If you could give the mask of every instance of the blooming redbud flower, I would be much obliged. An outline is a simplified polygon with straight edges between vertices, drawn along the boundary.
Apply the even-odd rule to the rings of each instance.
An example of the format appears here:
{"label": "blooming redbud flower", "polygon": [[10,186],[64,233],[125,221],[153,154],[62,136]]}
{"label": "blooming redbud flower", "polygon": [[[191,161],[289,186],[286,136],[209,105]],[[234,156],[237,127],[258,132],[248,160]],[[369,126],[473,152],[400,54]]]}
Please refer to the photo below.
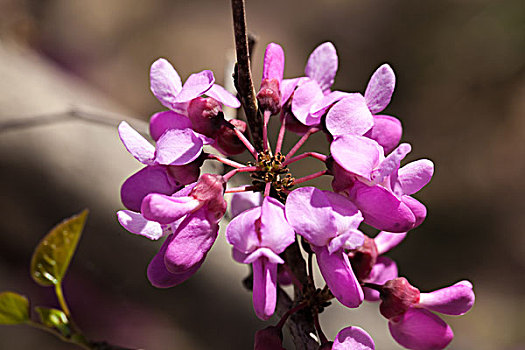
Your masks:
{"label": "blooming redbud flower", "polygon": [[283,79],[284,67],[284,53],[282,47],[274,43],[270,43],[266,48],[263,66],[263,72],[260,90],[257,95],[257,99],[259,104],[259,108],[263,111],[269,111],[272,115],[278,113],[281,108],[281,96],[280,85]]}

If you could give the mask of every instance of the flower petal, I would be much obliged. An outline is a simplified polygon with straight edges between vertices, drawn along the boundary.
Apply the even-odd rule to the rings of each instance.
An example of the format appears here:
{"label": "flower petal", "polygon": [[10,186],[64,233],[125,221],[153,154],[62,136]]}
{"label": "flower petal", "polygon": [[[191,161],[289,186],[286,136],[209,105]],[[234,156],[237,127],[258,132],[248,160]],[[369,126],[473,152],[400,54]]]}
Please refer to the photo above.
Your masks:
{"label": "flower petal", "polygon": [[170,195],[177,191],[181,186],[176,180],[169,175],[166,168],[162,166],[147,166],[132,175],[123,183],[121,190],[121,200],[125,207],[131,210],[138,212],[140,211],[142,201],[145,196],[151,193],[157,193]]}
{"label": "flower petal", "polygon": [[311,107],[318,101],[321,101],[324,95],[317,82],[311,80],[299,86],[295,91],[292,102],[292,111],[297,120],[303,124],[308,126],[317,125],[320,123],[320,118],[316,118],[311,115],[310,114]]}
{"label": "flower petal", "polygon": [[382,255],[389,251],[396,246],[402,241],[403,241],[406,236],[407,232],[398,233],[394,233],[382,231],[374,238],[374,243],[376,244],[378,255]]}
{"label": "flower petal", "polygon": [[117,212],[117,217],[120,224],[127,230],[132,233],[144,236],[152,240],[157,240],[162,237],[164,233],[162,228],[160,224],[156,222],[145,219],[140,213],[127,210],[122,210]]}
{"label": "flower petal", "polygon": [[330,202],[324,193],[319,189],[312,187],[303,187],[295,190],[290,193],[287,199],[285,208],[286,218],[288,222],[294,229],[297,233],[305,238],[311,243],[318,246],[323,246],[327,244],[329,240],[337,234],[337,227]]}
{"label": "flower petal", "polygon": [[333,136],[346,135],[363,135],[373,127],[374,123],[373,117],[366,105],[366,101],[362,95],[358,93],[352,93],[342,99],[333,106],[329,111],[326,118],[326,126],[328,130]]}
{"label": "flower petal", "polygon": [[213,98],[223,104],[230,107],[235,108],[240,108],[240,103],[238,99],[222,86],[215,83],[209,90],[207,90],[205,94]]}
{"label": "flower petal", "polygon": [[434,166],[433,162],[427,159],[421,159],[416,161],[415,161],[408,164],[399,169],[398,174],[397,181],[403,194],[409,195],[413,194],[417,192],[427,184],[431,179],[433,175],[434,170]]}
{"label": "flower petal", "polygon": [[383,187],[378,185],[372,186],[368,186],[360,182],[356,182],[350,191],[349,196],[350,198],[363,214],[365,223],[366,223],[380,230],[398,233],[405,232],[413,228],[416,222],[416,218],[410,208],[389,191]]}
{"label": "flower petal", "polygon": [[162,224],[169,224],[179,219],[198,208],[201,204],[200,202],[192,197],[175,197],[152,193],[146,196],[142,202],[141,209],[141,213],[146,219],[158,222]]}
{"label": "flower petal", "polygon": [[[335,217],[335,222],[337,226],[337,231],[339,235],[349,232],[352,232],[357,229],[363,220],[363,216],[356,206],[346,197],[336,193],[329,191],[323,191],[329,202],[332,208],[334,217]],[[355,249],[353,248],[346,248],[349,249]]]}
{"label": "flower petal", "polygon": [[184,84],[181,91],[176,97],[175,102],[178,103],[182,103],[191,101],[191,100],[200,96],[206,92],[211,88],[215,81],[214,77],[212,72],[208,70],[203,71],[190,75]]}
{"label": "flower petal", "polygon": [[324,96],[321,100],[319,100],[311,106],[310,113],[319,119],[325,113],[327,109],[335,103],[352,94],[347,93],[339,91],[334,91]]}
{"label": "flower petal", "polygon": [[[367,282],[382,285],[388,281],[398,277],[398,271],[397,266],[395,262],[389,258],[384,256],[379,256],[376,261],[376,263],[373,267],[366,281]],[[379,292],[370,288],[363,288],[365,300],[370,301],[380,301],[380,296]]]}
{"label": "flower petal", "polygon": [[274,198],[269,197],[265,197],[262,204],[261,215],[261,224],[260,228],[261,240],[261,246],[269,248],[274,252],[278,254],[282,253],[285,249],[295,241],[295,234],[294,230],[287,221],[285,217],[284,205]]}
{"label": "flower petal", "polygon": [[207,208],[203,207],[190,215],[182,222],[173,234],[174,238],[168,245],[165,256],[164,261],[168,270],[173,273],[182,273],[188,271],[203,260],[211,248],[216,239],[218,232],[218,225],[214,222],[209,220]]}
{"label": "flower petal", "polygon": [[276,288],[277,268],[277,264],[269,262],[266,258],[262,257],[262,258],[255,260],[252,265],[253,267],[253,303],[255,312],[258,317],[263,320],[266,320],[272,316],[275,310],[277,297]]}
{"label": "flower petal", "polygon": [[284,264],[284,260],[277,254],[269,248],[258,248],[253,252],[245,257],[243,261],[241,262],[246,263],[252,263],[257,260],[263,258],[267,259],[270,263],[279,264]]}
{"label": "flower petal", "polygon": [[427,214],[427,210],[424,204],[423,204],[414,198],[410,196],[402,196],[400,199],[412,212],[415,218],[415,223],[413,228],[414,228],[420,225],[425,219]]}
{"label": "flower petal", "polygon": [[383,150],[376,142],[366,137],[355,135],[345,135],[336,138],[331,144],[330,149],[332,155],[335,161],[343,168],[347,171],[360,176],[366,179],[370,179],[370,175],[373,170],[378,164]]}
{"label": "flower petal", "polygon": [[391,67],[387,64],[382,64],[373,74],[368,84],[365,94],[366,101],[369,109],[374,114],[378,113],[385,109],[390,102],[395,86],[395,75]]}
{"label": "flower petal", "polygon": [[411,146],[407,142],[400,145],[385,158],[380,164],[371,174],[370,179],[372,180],[372,184],[376,184],[383,183],[386,177],[387,177],[394,173],[399,167],[400,163],[411,150]]}
{"label": "flower petal", "polygon": [[370,138],[374,140],[380,144],[384,149],[385,154],[390,153],[399,143],[401,139],[402,135],[402,126],[400,121],[396,118],[391,116],[385,115],[373,115],[374,123],[373,127],[369,131],[365,133],[365,136]]}
{"label": "flower petal", "polygon": [[174,274],[168,271],[164,262],[164,258],[166,250],[173,236],[169,236],[163,244],[160,250],[151,261],[147,269],[147,275],[149,280],[152,285],[158,288],[168,288],[179,284],[185,281],[195,273],[200,267],[204,261],[204,258],[190,269],[183,273],[179,274]]}
{"label": "flower petal", "polygon": [[310,79],[306,77],[299,77],[301,78],[286,79],[282,80],[280,88],[281,90],[281,106],[285,104],[292,95],[294,92],[297,86],[302,84],[308,81],[310,81]]}
{"label": "flower petal", "polygon": [[321,273],[332,293],[336,298],[342,304],[350,308],[355,308],[360,305],[364,298],[363,291],[351,267],[348,257],[343,250],[330,254],[326,247],[311,246],[314,250]]}
{"label": "flower petal", "polygon": [[192,128],[191,120],[187,117],[178,113],[171,111],[165,111],[163,112],[156,113],[151,117],[150,122],[149,129],[151,137],[156,141],[161,137],[164,132],[170,129],[179,129]]}
{"label": "flower petal", "polygon": [[244,254],[248,254],[254,251],[259,245],[259,241],[256,229],[256,221],[260,219],[261,213],[261,207],[255,207],[245,211],[232,219],[226,228],[226,239],[235,249]]}
{"label": "flower petal", "polygon": [[152,165],[155,151],[155,147],[152,145],[126,122],[122,121],[118,127],[119,136],[123,143],[126,149],[140,162],[147,165]]}
{"label": "flower petal", "polygon": [[463,315],[471,309],[475,300],[475,296],[472,288],[472,284],[468,281],[461,281],[451,286],[428,293],[421,293],[419,304],[420,305],[428,309],[449,315]]}
{"label": "flower petal", "polygon": [[260,192],[242,192],[238,193],[234,193],[231,200],[230,211],[231,218],[234,218],[243,212],[254,207],[260,206],[262,202],[262,196]]}
{"label": "flower petal", "polygon": [[332,350],[375,350],[375,345],[373,340],[368,333],[359,327],[353,326],[351,327],[347,327],[340,331],[336,336],[333,343]]}
{"label": "flower petal", "polygon": [[280,83],[283,79],[285,58],[283,49],[279,44],[271,43],[267,45],[264,58],[262,79],[277,79]]}
{"label": "flower petal", "polygon": [[325,42],[317,47],[310,55],[305,70],[305,75],[316,81],[323,91],[329,89],[333,84],[338,67],[338,58],[335,46],[330,42]]}
{"label": "flower petal", "polygon": [[150,86],[151,90],[157,99],[167,108],[172,108],[176,100],[177,95],[179,94],[182,88],[182,83],[178,74],[171,64],[165,59],[161,58],[153,63],[150,70]]}
{"label": "flower petal", "polygon": [[182,165],[190,163],[198,157],[202,151],[203,143],[202,139],[197,136],[191,129],[187,128],[188,129],[172,129],[168,130],[161,136],[157,142],[157,147],[155,155],[155,159],[159,164],[168,165]]}
{"label": "flower petal", "polygon": [[443,349],[453,340],[453,332],[449,325],[436,315],[424,309],[410,308],[396,320],[389,320],[389,329],[393,338],[400,344],[408,349],[419,350],[436,350]]}

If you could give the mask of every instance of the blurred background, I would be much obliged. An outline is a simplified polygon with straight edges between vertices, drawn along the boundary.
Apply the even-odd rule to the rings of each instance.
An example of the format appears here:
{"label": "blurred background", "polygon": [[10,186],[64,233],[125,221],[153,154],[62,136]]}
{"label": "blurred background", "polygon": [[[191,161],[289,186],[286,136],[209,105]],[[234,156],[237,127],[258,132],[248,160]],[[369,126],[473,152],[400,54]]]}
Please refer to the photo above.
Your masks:
{"label": "blurred background", "polygon": [[[224,82],[234,54],[230,2],[213,0],[176,1],[172,0],[0,0],[0,126],[0,291],[11,290],[27,295],[34,305],[56,305],[52,290],[37,286],[28,275],[30,256],[39,239],[58,222],[87,207],[91,210],[86,229],[65,282],[65,291],[77,322],[90,338],[130,347],[149,349],[251,349],[255,330],[266,327],[253,313],[250,294],[241,286],[248,269],[234,262],[222,235],[201,270],[185,284],[164,291],[151,287],[144,270],[160,244],[129,234],[117,224],[115,212],[122,208],[119,196],[120,184],[141,166],[123,149],[114,127],[70,118],[58,123],[28,124],[22,121],[78,108],[88,108],[115,126],[122,115],[147,121],[151,114],[163,108],[149,91],[149,65],[160,56],[169,59],[183,78],[203,69],[212,69],[218,82]],[[428,206],[426,223],[409,234],[405,242],[389,254],[397,261],[401,273],[423,291],[433,290],[466,278],[474,282],[477,300],[473,309],[465,317],[445,317],[457,334],[449,349],[525,349],[525,230],[525,14],[525,1],[454,0],[432,1],[405,0],[373,1],[335,0],[247,1],[248,28],[259,37],[253,58],[254,76],[258,85],[265,45],[273,41],[283,45],[286,55],[285,77],[302,76],[308,55],[318,44],[330,40],[337,46],[340,61],[334,89],[363,92],[372,72],[385,61],[397,72],[396,92],[385,113],[397,116],[405,126],[403,140],[413,145],[408,161],[428,157],[437,165],[433,181],[415,196]],[[377,304],[367,304],[355,311],[335,305],[322,315],[322,325],[330,338],[346,325],[361,325],[375,338],[377,349],[401,349],[390,339],[386,320],[379,315]],[[18,326],[0,328],[0,349],[73,349],[39,330]],[[303,162],[293,169],[296,178],[310,173],[320,164]],[[320,134],[304,150],[326,149],[326,142]],[[288,133],[286,149],[296,138]],[[317,182],[321,186],[329,186],[329,178]]]}

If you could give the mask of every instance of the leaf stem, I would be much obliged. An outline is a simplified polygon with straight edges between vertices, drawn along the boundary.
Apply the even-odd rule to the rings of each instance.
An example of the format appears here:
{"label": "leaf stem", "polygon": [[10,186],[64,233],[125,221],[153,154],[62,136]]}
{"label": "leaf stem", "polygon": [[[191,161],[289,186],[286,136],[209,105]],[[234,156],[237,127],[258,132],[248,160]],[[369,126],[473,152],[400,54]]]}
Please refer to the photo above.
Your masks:
{"label": "leaf stem", "polygon": [[290,150],[286,156],[286,160],[292,157],[307,140],[311,135],[319,131],[320,131],[320,129],[316,127],[312,127],[301,137],[294,147]]}
{"label": "leaf stem", "polygon": [[62,287],[61,283],[57,283],[56,285],[55,283],[55,292],[60,305],[66,316],[71,320],[71,313],[69,309],[63,294]]}

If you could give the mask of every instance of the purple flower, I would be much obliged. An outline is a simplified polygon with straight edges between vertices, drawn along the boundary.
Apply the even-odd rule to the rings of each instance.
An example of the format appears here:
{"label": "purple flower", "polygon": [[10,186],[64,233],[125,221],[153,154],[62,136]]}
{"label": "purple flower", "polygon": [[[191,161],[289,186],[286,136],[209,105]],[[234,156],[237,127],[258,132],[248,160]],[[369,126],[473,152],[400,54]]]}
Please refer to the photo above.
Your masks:
{"label": "purple flower", "polygon": [[359,327],[353,326],[351,327],[347,327],[341,330],[336,336],[333,343],[331,350],[375,350],[375,345],[373,340],[368,333]]}
{"label": "purple flower", "polygon": [[261,206],[244,211],[233,219],[226,228],[226,237],[229,243],[233,245],[236,260],[246,263],[251,263],[253,267],[253,302],[256,315],[263,320],[267,319],[274,313],[276,302],[277,264],[283,264],[284,260],[279,256],[295,239],[295,232],[285,219],[284,206],[274,198],[265,197]]}
{"label": "purple flower", "polygon": [[410,285],[405,278],[397,278],[386,283],[382,289],[380,310],[382,315],[389,319],[389,329],[394,339],[405,348],[416,350],[437,350],[445,348],[453,338],[453,333],[450,327],[440,317],[429,311],[430,310],[449,315],[462,315],[469,311],[474,304],[475,296],[472,289],[472,284],[467,281],[461,281],[451,286],[428,293],[420,293],[418,289]]}
{"label": "purple flower", "polygon": [[286,202],[286,218],[295,231],[309,242],[316,255],[320,270],[329,288],[336,298],[345,306],[354,308],[360,305],[364,297],[363,292],[351,266],[345,250],[355,249],[364,243],[364,235],[357,229],[363,218],[360,212],[347,198],[329,191],[322,191],[312,187],[303,187],[290,192]]}
{"label": "purple flower", "polygon": [[176,71],[170,63],[162,57],[153,63],[150,70],[150,75],[151,91],[160,102],[166,107],[185,116],[188,103],[192,100],[205,94],[230,107],[237,108],[240,106],[240,102],[222,87],[214,83],[215,81],[212,71],[206,70],[190,75],[183,86],[181,79]]}
{"label": "purple flower", "polygon": [[386,115],[377,115],[387,107],[390,102],[395,86],[395,75],[391,67],[387,64],[383,64],[373,74],[367,86],[364,97],[368,108],[373,115],[373,127],[364,135],[378,142],[384,148],[385,153],[389,153],[399,144],[402,133],[402,128],[401,123],[397,118]]}
{"label": "purple flower", "polygon": [[412,147],[404,142],[386,157],[383,156],[383,149],[378,143],[366,137],[355,135],[344,135],[335,139],[331,145],[331,152],[335,162],[331,169],[334,176],[333,187],[336,192],[345,192],[352,202],[362,211],[366,223],[379,229],[390,232],[405,232],[419,225],[426,216],[426,207],[409,195],[416,193],[429,182],[433,174],[433,164],[430,160],[424,159],[412,162],[399,169],[400,163]]}

